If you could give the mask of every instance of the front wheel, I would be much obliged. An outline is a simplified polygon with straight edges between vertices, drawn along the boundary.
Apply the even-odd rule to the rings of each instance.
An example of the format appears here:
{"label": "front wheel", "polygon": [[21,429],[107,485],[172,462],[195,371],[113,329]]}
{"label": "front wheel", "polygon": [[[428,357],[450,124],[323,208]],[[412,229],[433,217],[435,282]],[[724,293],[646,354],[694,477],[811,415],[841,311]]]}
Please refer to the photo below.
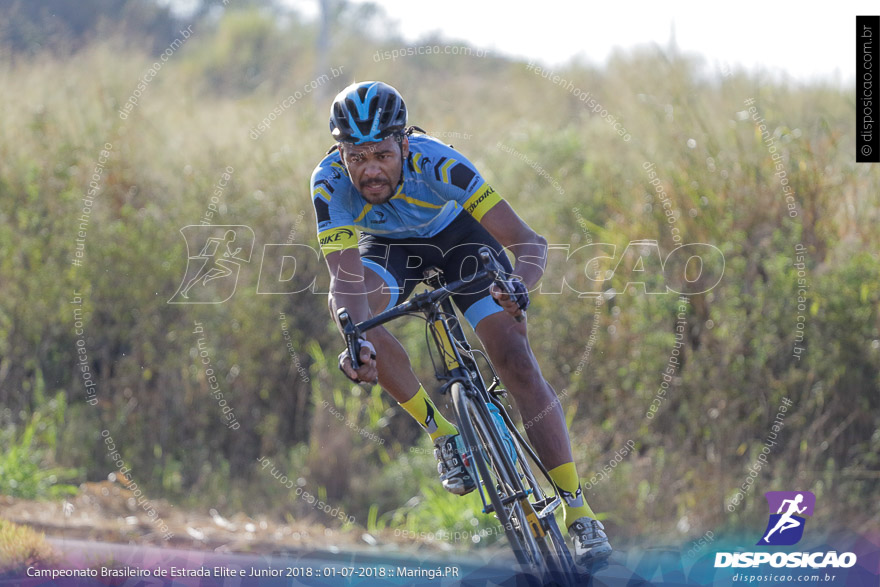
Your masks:
{"label": "front wheel", "polygon": [[499,522],[502,526],[518,561],[525,567],[529,567],[529,557],[525,554],[520,535],[513,526],[520,523],[514,520],[504,501],[509,497],[501,482],[490,468],[486,451],[490,442],[478,435],[473,422],[482,419],[476,404],[467,394],[463,385],[455,382],[451,388],[451,392],[460,432],[464,441],[466,454],[461,456],[463,460],[470,461],[471,467],[477,474],[477,490],[484,491]]}
{"label": "front wheel", "polygon": [[495,402],[503,417],[503,424],[511,434],[518,458],[516,464],[525,485],[531,490],[530,501],[541,511],[539,515],[545,531],[544,536],[537,541],[551,574],[552,581],[547,581],[561,585],[574,585],[579,583],[580,572],[575,565],[564,536],[559,527],[553,514],[554,502],[561,499],[556,490],[556,497],[546,495],[537,480],[529,463],[530,458],[546,478],[549,484],[553,484],[538,457],[516,428],[509,416],[499,403]]}
{"label": "front wheel", "polygon": [[479,477],[478,488],[488,496],[491,507],[502,526],[517,559],[524,569],[544,579],[552,579],[559,585],[560,580],[554,547],[558,544],[558,527],[554,536],[547,536],[543,521],[538,519],[517,466],[512,460],[503,444],[496,426],[496,421],[480,398],[469,395],[462,384],[457,383],[452,385],[452,395],[461,433],[465,443],[467,456],[472,463]]}

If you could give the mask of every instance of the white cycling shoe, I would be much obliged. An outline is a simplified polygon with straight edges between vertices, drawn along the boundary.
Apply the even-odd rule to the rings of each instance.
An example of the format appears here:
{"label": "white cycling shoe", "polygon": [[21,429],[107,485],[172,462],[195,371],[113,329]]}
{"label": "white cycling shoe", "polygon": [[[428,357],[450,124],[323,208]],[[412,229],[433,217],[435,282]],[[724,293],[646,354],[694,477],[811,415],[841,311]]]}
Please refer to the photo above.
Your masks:
{"label": "white cycling shoe", "polygon": [[438,460],[438,469],[443,487],[448,491],[457,495],[465,495],[476,489],[475,477],[472,473],[472,463],[463,449],[461,438],[459,434],[438,437],[435,443],[434,455]]}
{"label": "white cycling shoe", "polygon": [[613,550],[604,531],[602,523],[587,516],[578,519],[568,527],[568,531],[574,542],[575,548],[575,560],[578,565],[585,567],[604,560],[610,556]]}

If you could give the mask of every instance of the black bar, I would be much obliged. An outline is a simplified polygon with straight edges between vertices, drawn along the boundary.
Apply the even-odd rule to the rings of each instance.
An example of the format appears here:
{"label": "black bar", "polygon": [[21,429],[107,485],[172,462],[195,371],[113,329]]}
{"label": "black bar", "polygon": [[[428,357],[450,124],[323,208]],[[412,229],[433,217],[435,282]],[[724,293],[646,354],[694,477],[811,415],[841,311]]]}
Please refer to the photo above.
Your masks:
{"label": "black bar", "polygon": [[437,303],[457,292],[458,290],[473,284],[493,278],[487,270],[483,270],[474,274],[468,281],[462,280],[456,281],[442,288],[427,292],[427,296],[420,294],[370,319],[364,321],[356,325],[357,329],[362,333],[402,316],[418,311],[416,302],[421,299],[425,299],[430,303]]}
{"label": "black bar", "polygon": [[494,277],[486,270],[483,270],[476,273],[467,280],[463,279],[448,284],[440,289],[434,290],[431,294],[434,301],[438,301],[441,296],[447,297],[458,292],[459,290],[474,284],[479,284],[484,281],[488,281]]}
{"label": "black bar", "polygon": [[410,311],[402,309],[403,303],[378,315],[362,322],[356,325],[358,329],[362,334],[376,327],[384,324],[402,316],[408,315]]}
{"label": "black bar", "polygon": [[[877,96],[880,86],[878,59],[880,55],[878,48],[880,44],[880,16],[871,16],[857,15],[856,20],[856,163],[871,163],[880,162],[880,112],[878,108],[880,101]],[[873,86],[878,82],[878,87]]]}

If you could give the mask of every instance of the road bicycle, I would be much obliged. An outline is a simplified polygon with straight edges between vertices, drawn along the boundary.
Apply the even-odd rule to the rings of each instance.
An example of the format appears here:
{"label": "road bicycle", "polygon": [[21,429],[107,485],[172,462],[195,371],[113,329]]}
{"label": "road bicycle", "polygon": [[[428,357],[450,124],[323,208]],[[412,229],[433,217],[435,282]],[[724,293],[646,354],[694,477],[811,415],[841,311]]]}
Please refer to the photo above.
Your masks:
{"label": "road bicycle", "polygon": [[[552,482],[546,468],[515,426],[501,401],[507,395],[494,369],[484,353],[468,344],[450,299],[451,295],[470,285],[493,282],[508,294],[512,291],[504,271],[486,246],[479,251],[482,268],[469,278],[445,284],[440,269],[431,268],[426,271],[424,281],[430,288],[402,303],[358,324],[354,324],[345,308],[340,308],[337,313],[350,357],[356,369],[359,365],[359,340],[364,332],[404,316],[417,316],[426,320],[426,336],[430,333],[429,349],[441,395],[450,395],[466,451],[462,457],[476,475],[477,487],[483,504],[482,513],[493,514],[501,525],[517,560],[524,571],[535,575],[546,584],[573,584],[579,575],[553,513],[563,503],[559,490]],[[548,494],[537,479],[528,460],[535,466],[552,490]],[[491,376],[485,380],[477,363],[478,356],[485,365],[485,372]],[[442,359],[438,366],[432,346]]]}

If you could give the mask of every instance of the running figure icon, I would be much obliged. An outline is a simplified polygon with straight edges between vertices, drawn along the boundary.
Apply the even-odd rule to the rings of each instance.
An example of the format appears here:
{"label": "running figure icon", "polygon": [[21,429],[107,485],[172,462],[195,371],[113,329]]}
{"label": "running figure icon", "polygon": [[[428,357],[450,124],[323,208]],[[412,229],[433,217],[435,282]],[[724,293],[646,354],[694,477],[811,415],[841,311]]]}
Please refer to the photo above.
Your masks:
{"label": "running figure icon", "polygon": [[780,546],[793,545],[799,542],[803,536],[807,521],[813,514],[816,501],[815,495],[809,491],[803,490],[801,491],[771,491],[764,493],[768,503],[769,515],[767,524],[757,545],[765,545]]}
{"label": "running figure icon", "polygon": [[[807,509],[807,505],[801,508],[797,507],[803,502],[803,494],[798,493],[794,499],[784,500],[776,513],[782,514],[777,523],[767,534],[762,540],[768,544],[770,536],[778,530],[780,534],[786,530],[798,527],[803,523],[799,519],[791,518],[795,514],[803,514]],[[788,503],[788,510],[784,513],[782,511],[786,506]]]}
{"label": "running figure icon", "polygon": [[[181,292],[182,297],[188,298],[188,292],[192,287],[201,281],[202,285],[206,286],[209,281],[231,275],[233,271],[225,259],[238,259],[237,255],[242,251],[241,246],[231,251],[231,245],[235,240],[235,230],[227,230],[223,238],[209,238],[197,257],[205,258],[204,264]],[[222,253],[222,257],[218,257],[224,243],[226,251]]]}

